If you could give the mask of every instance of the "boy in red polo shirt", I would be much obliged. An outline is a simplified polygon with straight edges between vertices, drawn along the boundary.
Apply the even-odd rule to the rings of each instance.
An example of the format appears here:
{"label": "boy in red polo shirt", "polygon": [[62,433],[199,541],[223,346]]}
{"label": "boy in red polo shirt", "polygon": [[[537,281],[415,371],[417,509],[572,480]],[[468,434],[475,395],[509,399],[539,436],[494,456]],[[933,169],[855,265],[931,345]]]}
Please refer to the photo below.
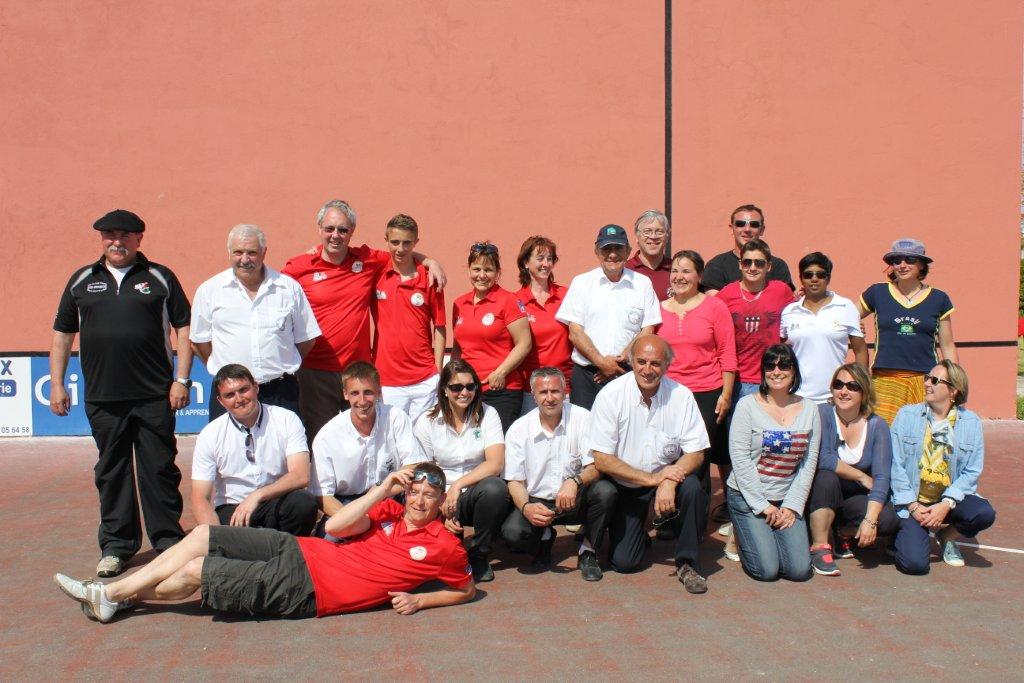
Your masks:
{"label": "boy in red polo shirt", "polygon": [[[78,581],[59,573],[53,578],[63,592],[82,604],[87,617],[104,623],[137,600],[182,600],[201,590],[202,604],[217,610],[248,614],[299,617],[324,616],[370,608],[389,601],[399,614],[410,615],[421,609],[458,604],[472,599],[476,594],[467,555],[460,541],[445,529],[439,516],[446,485],[444,472],[434,463],[419,463],[414,469],[394,471],[380,484],[329,518],[326,531],[337,537],[351,537],[343,546],[322,539],[297,537],[270,529],[202,525],[138,572],[106,585],[93,581]],[[424,593],[407,592],[435,578],[444,581],[450,588]],[[389,497],[403,491],[407,494],[404,507]]]}
{"label": "boy in red polo shirt", "polygon": [[371,307],[376,329],[373,350],[373,361],[380,374],[383,403],[407,413],[413,419],[431,407],[436,400],[438,373],[443,363],[446,319],[443,289],[431,286],[425,266],[415,263],[413,255],[418,239],[418,226],[414,218],[399,213],[387,223],[385,236],[392,261],[377,280],[374,299]]}

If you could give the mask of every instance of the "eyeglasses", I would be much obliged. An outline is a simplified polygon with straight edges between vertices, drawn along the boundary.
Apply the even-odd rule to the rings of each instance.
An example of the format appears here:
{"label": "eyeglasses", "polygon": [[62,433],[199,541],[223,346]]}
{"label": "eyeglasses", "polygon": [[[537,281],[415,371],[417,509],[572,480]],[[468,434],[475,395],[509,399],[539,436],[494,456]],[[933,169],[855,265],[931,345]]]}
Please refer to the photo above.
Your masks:
{"label": "eyeglasses", "polygon": [[753,220],[749,221],[743,220],[734,220],[733,225],[740,228],[748,226],[752,228],[759,228],[763,225],[762,221],[758,220]]}
{"label": "eyeglasses", "polygon": [[831,387],[832,391],[838,391],[845,388],[849,391],[854,392],[861,393],[862,389],[860,385],[854,382],[845,382],[837,379],[832,382]]}
{"label": "eyeglasses", "polygon": [[801,275],[803,279],[811,280],[816,279],[824,280],[829,279],[829,274],[824,271],[816,271],[806,270],[808,271],[803,271]]}
{"label": "eyeglasses", "polygon": [[955,388],[953,384],[949,381],[929,374],[924,376],[924,380],[926,383],[930,383],[934,386],[940,383],[944,384],[951,388]]}
{"label": "eyeglasses", "polygon": [[740,260],[740,263],[743,268],[751,268],[749,267],[763,268],[767,265],[767,261],[764,259],[754,259],[746,258]]}
{"label": "eyeglasses", "polygon": [[767,372],[777,368],[783,371],[788,371],[793,369],[794,365],[792,361],[787,359],[780,359],[776,361],[766,360],[762,362],[762,369]]}
{"label": "eyeglasses", "polygon": [[419,470],[412,473],[411,481],[414,483],[425,481],[430,485],[440,489],[445,489],[445,482],[435,473],[423,470]]}
{"label": "eyeglasses", "polygon": [[901,263],[905,263],[909,265],[917,265],[922,263],[921,257],[897,255],[885,259],[885,263],[891,266],[897,265]]}
{"label": "eyeglasses", "polygon": [[496,246],[488,242],[476,242],[471,247],[471,253],[484,254],[498,254],[498,250]]}
{"label": "eyeglasses", "polygon": [[246,430],[245,445],[245,451],[246,459],[251,463],[255,463],[256,459],[255,460],[254,439],[250,430]]}
{"label": "eyeglasses", "polygon": [[326,233],[329,234],[336,232],[340,235],[344,235],[351,232],[351,228],[345,226],[321,225],[321,230]]}
{"label": "eyeglasses", "polygon": [[465,390],[472,392],[478,388],[479,384],[478,382],[470,382],[468,383],[456,383],[448,384],[446,388],[450,392],[458,394]]}
{"label": "eyeglasses", "polygon": [[642,237],[647,238],[664,238],[668,233],[664,230],[644,230],[639,233]]}

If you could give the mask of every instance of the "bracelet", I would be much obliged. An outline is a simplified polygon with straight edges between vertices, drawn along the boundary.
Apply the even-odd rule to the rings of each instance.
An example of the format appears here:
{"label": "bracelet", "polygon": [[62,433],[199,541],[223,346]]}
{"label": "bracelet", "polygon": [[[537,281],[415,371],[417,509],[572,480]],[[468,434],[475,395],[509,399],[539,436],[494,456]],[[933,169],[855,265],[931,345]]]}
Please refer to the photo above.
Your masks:
{"label": "bracelet", "polygon": [[876,528],[878,527],[878,523],[875,521],[870,520],[866,518],[862,520],[862,521],[869,524],[871,527]]}

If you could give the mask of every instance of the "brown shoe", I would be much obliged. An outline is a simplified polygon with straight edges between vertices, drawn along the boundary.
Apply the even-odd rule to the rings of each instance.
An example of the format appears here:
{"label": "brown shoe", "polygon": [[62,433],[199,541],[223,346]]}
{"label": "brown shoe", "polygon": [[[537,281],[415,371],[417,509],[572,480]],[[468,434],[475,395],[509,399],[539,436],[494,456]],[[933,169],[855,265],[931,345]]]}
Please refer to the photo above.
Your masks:
{"label": "brown shoe", "polygon": [[679,567],[677,575],[679,580],[687,591],[692,594],[702,594],[708,591],[707,580],[697,572],[694,568],[687,564],[684,564]]}

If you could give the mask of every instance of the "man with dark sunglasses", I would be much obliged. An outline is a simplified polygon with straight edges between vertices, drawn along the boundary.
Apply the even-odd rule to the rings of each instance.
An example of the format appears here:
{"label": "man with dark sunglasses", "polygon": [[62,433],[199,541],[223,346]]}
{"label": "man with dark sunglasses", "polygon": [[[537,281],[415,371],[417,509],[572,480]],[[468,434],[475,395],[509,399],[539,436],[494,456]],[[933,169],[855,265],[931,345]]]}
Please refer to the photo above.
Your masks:
{"label": "man with dark sunglasses", "polygon": [[[457,538],[445,529],[438,517],[445,494],[445,476],[434,463],[420,463],[415,469],[393,472],[381,483],[334,515],[328,522],[329,533],[352,539],[343,546],[314,538],[298,538],[273,530],[198,525],[186,538],[152,562],[124,579],[105,585],[91,580],[79,581],[58,573],[53,578],[63,593],[80,603],[86,616],[104,624],[137,601],[184,600],[199,591],[203,606],[232,613],[303,618],[364,610],[388,602],[397,613],[408,616],[422,609],[465,603],[475,597],[475,587],[465,551]],[[421,593],[411,593],[416,587],[433,580],[442,580],[449,588]],[[406,502],[404,506],[390,498],[404,491]]]}
{"label": "man with dark sunglasses", "polygon": [[[740,261],[740,249],[752,239],[761,238],[765,230],[764,212],[754,204],[747,204],[736,208],[732,214],[729,226],[734,238],[734,246],[732,250],[717,255],[708,262],[702,274],[701,283],[707,294],[715,294],[727,284],[741,280]],[[774,254],[771,258],[771,268],[767,275],[767,280],[778,280],[784,282],[791,290],[795,290],[787,264]]]}
{"label": "man with dark sunglasses", "polygon": [[310,474],[309,454],[303,427],[297,415],[286,408],[261,403],[258,398],[259,388],[249,370],[243,365],[227,364],[218,371],[213,381],[216,397],[227,413],[208,424],[197,437],[193,455],[191,501],[194,515],[199,524],[260,527],[280,530],[295,535],[309,535],[317,516],[317,506],[312,494],[306,490]]}

